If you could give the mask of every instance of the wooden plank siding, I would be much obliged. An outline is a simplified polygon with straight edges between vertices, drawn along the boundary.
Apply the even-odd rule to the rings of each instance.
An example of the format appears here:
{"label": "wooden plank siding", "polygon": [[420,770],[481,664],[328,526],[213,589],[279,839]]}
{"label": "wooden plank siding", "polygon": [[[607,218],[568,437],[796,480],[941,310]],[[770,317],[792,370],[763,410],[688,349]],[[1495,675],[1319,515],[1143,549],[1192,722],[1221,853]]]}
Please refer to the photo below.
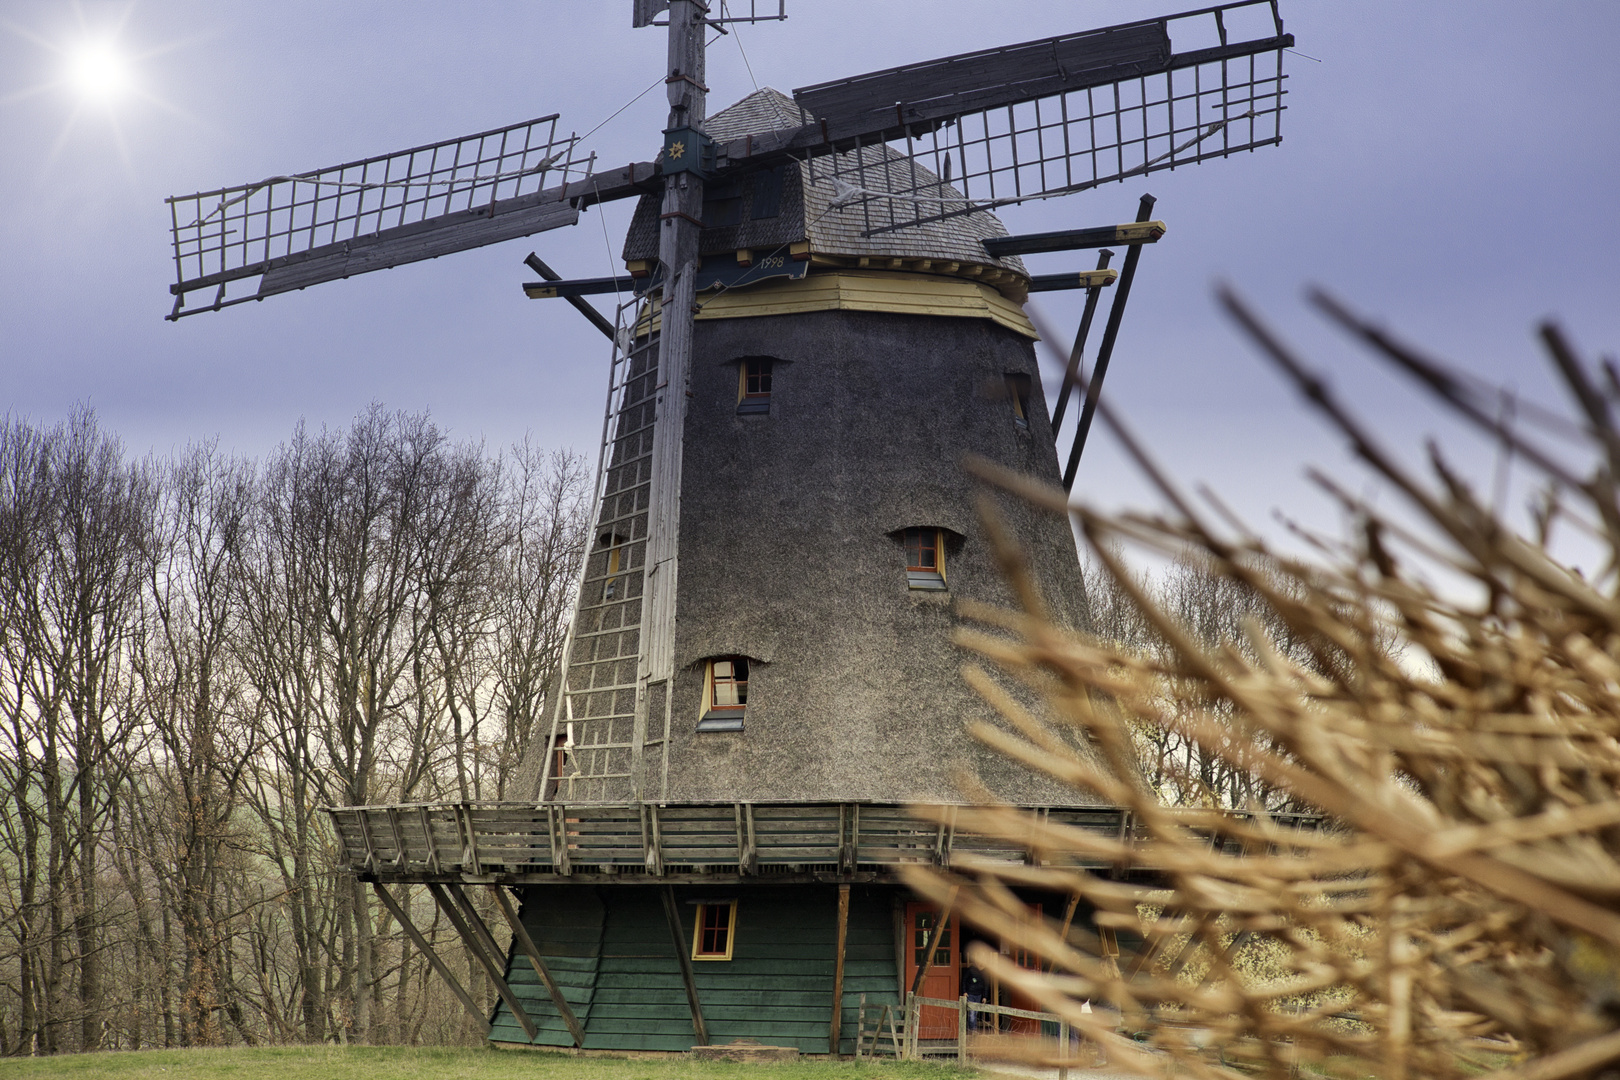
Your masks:
{"label": "wooden plank siding", "polygon": [[[694,1044],[691,1015],[656,886],[543,886],[524,889],[521,917],[584,1027],[586,1049],[684,1051]],[[674,889],[682,919],[692,920],[697,899],[737,899],[738,908],[731,960],[693,962],[694,976],[711,1043],[747,1038],[817,1054],[828,1053],[829,1011],[836,965],[838,888],[832,885],[792,886],[753,885],[724,887],[685,886]],[[857,885],[851,889],[842,993],[841,1053],[854,1053],[859,1003],[899,1005],[893,921],[894,887]],[[508,958],[507,978],[523,1007],[540,1029],[535,1044],[568,1047],[572,1040],[521,951]],[[492,1020],[491,1041],[526,1044],[528,1038],[503,1004]]]}

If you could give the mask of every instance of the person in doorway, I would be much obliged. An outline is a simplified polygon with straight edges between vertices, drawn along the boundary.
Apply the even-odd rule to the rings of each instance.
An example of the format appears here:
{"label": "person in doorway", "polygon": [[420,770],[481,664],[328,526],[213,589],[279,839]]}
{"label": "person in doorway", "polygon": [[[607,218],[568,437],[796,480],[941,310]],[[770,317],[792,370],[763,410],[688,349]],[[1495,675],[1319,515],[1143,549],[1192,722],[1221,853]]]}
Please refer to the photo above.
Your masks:
{"label": "person in doorway", "polygon": [[[969,1005],[986,1003],[989,986],[982,972],[972,965],[964,964],[962,968],[959,993],[966,995]],[[970,1030],[979,1031],[989,1026],[988,1017],[985,1013],[969,1008],[967,1026]]]}

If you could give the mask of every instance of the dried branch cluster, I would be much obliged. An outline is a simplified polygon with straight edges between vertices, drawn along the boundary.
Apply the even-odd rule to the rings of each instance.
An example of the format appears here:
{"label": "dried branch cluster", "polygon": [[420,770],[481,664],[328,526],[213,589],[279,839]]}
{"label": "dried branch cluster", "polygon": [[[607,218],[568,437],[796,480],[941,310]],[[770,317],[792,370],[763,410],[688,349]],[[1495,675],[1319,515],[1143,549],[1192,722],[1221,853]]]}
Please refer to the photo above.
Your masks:
{"label": "dried branch cluster", "polygon": [[[970,611],[983,625],[962,640],[987,665],[1040,692],[1042,708],[1028,709],[979,665],[967,672],[1008,721],[977,735],[1020,761],[1133,810],[1137,834],[1114,839],[1041,822],[1008,807],[985,807],[959,817],[957,826],[1024,841],[1038,858],[1030,867],[980,862],[914,875],[915,886],[1043,962],[1033,971],[980,944],[968,958],[1097,1040],[1114,1066],[1162,1077],[1168,1064],[1194,1077],[1329,1075],[1442,1078],[1485,1073],[1522,1080],[1605,1074],[1620,1057],[1620,626],[1615,572],[1620,563],[1620,439],[1611,412],[1620,388],[1612,362],[1586,367],[1551,325],[1541,335],[1579,410],[1575,420],[1520,408],[1522,428],[1499,421],[1492,392],[1446,370],[1318,295],[1328,315],[1488,434],[1547,485],[1532,538],[1516,533],[1432,450],[1433,483],[1408,470],[1236,297],[1224,296],[1234,317],[1375,472],[1404,495],[1412,513],[1399,521],[1317,477],[1357,524],[1348,543],[1320,547],[1321,565],[1276,554],[1218,506],[1207,515],[1169,482],[1114,417],[1105,418],[1169,500],[1169,514],[1112,516],[1072,510],[1092,551],[1169,647],[1150,652],[1053,628],[1008,542],[1001,554],[1021,593],[1022,612]],[[1315,822],[1166,805],[1140,777],[1131,730],[1140,723],[1172,732],[1322,814]],[[1209,646],[1171,616],[1127,569],[1120,551],[1133,545],[1184,559],[1189,551],[1263,601],[1276,618],[1248,620],[1244,640]],[[1094,909],[1096,935],[1035,917],[1012,890],[1070,893]],[[1560,522],[1579,532],[1602,565],[1586,576],[1551,555],[1548,534]],[[1067,513],[1061,495],[985,469],[987,478]],[[1095,757],[1073,754],[1058,731],[1073,724],[1089,733]],[[1582,453],[1593,462],[1584,474],[1562,463]]]}

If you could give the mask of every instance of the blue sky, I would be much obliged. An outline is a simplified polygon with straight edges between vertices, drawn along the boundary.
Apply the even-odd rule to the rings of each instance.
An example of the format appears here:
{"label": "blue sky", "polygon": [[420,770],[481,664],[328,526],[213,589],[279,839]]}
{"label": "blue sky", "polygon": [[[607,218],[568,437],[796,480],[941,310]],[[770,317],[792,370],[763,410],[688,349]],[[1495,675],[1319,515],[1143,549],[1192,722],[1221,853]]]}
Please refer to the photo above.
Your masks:
{"label": "blue sky", "polygon": [[[216,436],[225,448],[258,455],[288,435],[296,421],[340,425],[372,401],[430,412],[455,434],[499,445],[524,437],[595,453],[607,356],[604,340],[562,303],[524,300],[522,257],[533,248],[567,276],[603,276],[616,258],[631,204],[586,213],[577,227],[167,324],[169,253],[163,197],[333,164],[556,111],[566,128],[585,133],[662,76],[664,31],[630,28],[630,1],[493,0],[448,4],[386,0],[84,0],[2,0],[0,33],[0,408],[49,422],[84,400],[139,454]],[[1308,463],[1346,469],[1344,451],[1302,410],[1213,305],[1212,283],[1230,280],[1404,448],[1438,431],[1477,476],[1490,474],[1490,448],[1461,438],[1406,384],[1376,369],[1305,308],[1301,289],[1317,282],[1458,366],[1544,399],[1558,400],[1532,339],[1535,321],[1556,314],[1589,356],[1620,350],[1620,215],[1617,210],[1620,5],[1605,2],[1281,2],[1296,39],[1282,146],[1004,213],[1015,233],[1131,220],[1140,193],[1153,191],[1170,234],[1143,257],[1107,393],[1178,476],[1216,487],[1247,516],[1263,523],[1274,511],[1329,526],[1334,516],[1301,478]],[[788,0],[789,21],[742,28],[709,52],[712,109],[753,90],[738,39],[760,85],[791,88],[895,64],[1179,10],[1162,3]],[[87,106],[60,78],[74,44],[111,35],[131,58],[135,92],[104,108]],[[653,157],[665,108],[655,89],[589,140],[607,165]],[[1077,490],[1107,507],[1148,501],[1143,485],[1105,437],[1089,448]],[[1040,297],[1047,321],[1072,334],[1079,294]],[[1088,252],[1034,259],[1041,272],[1090,265]]]}

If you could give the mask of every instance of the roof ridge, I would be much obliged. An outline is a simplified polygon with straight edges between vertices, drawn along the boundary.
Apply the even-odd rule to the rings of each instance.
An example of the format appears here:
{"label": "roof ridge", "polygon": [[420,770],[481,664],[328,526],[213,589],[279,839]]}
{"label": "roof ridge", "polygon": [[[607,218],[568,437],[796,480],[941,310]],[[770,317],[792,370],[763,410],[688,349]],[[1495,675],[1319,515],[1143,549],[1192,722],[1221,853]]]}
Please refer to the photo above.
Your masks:
{"label": "roof ridge", "polygon": [[800,127],[802,111],[790,96],[769,86],[759,88],[711,116],[703,123],[704,131],[712,140],[726,141],[762,131],[788,129]]}

